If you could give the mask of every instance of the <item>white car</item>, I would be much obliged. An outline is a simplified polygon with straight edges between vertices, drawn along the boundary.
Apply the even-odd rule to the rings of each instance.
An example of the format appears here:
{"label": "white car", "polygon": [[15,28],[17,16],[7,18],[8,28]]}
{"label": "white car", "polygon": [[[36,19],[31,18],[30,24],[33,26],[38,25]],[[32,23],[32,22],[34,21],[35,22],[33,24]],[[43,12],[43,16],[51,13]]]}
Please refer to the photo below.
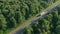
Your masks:
{"label": "white car", "polygon": [[46,15],[47,12],[42,12],[41,15],[42,16]]}

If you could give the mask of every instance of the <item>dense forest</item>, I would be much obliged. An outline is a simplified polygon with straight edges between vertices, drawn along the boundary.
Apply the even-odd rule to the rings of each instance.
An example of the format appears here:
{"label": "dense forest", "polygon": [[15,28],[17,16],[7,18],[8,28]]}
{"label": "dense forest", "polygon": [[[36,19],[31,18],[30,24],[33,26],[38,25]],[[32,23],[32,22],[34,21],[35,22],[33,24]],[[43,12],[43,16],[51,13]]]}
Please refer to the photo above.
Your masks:
{"label": "dense forest", "polygon": [[[0,0],[0,34],[5,34],[5,31],[10,30],[11,28],[17,27],[17,25],[23,24],[25,21],[29,20],[31,17],[34,17],[36,14],[41,13],[43,9],[43,10],[45,9],[54,3],[59,0]],[[59,34],[59,30],[60,28],[59,28],[59,24],[60,24],[60,18],[59,18],[59,15],[60,15],[59,13],[60,13],[59,11],[60,11],[59,9],[60,9],[58,6],[57,9],[55,11],[43,18],[39,20],[36,22],[37,23],[32,25],[31,27],[28,27],[28,28],[26,27],[24,31],[23,34],[56,34],[56,32]],[[55,11],[57,11],[55,12]],[[39,26],[37,27],[37,26]],[[31,30],[31,29],[33,29]],[[55,31],[57,31],[55,32]]]}
{"label": "dense forest", "polygon": [[30,26],[26,27],[22,33],[23,34],[60,34],[60,6],[59,6],[54,10],[52,10],[54,11],[49,13],[49,14],[35,22],[33,25],[28,25]]}

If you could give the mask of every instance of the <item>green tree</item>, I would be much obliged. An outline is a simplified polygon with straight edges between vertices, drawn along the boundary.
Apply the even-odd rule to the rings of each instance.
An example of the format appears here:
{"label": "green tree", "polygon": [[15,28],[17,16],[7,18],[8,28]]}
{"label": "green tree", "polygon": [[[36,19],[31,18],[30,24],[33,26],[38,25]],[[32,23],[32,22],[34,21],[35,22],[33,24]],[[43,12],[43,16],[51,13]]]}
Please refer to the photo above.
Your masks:
{"label": "green tree", "polygon": [[0,15],[0,30],[6,30],[7,27],[6,23],[7,24],[5,17],[1,14]]}

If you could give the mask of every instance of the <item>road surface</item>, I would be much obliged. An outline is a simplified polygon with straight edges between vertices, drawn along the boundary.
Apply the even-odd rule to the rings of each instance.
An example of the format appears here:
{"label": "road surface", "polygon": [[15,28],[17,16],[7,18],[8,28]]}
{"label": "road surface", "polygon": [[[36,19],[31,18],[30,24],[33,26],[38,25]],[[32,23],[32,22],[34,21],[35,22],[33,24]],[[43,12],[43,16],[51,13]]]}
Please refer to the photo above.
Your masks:
{"label": "road surface", "polygon": [[[24,29],[25,27],[34,23],[36,22],[34,21],[36,21],[44,16],[48,13],[52,11],[51,10],[55,9],[60,3],[60,1],[57,1],[57,2],[50,6],[45,10],[43,10],[45,11],[40,14],[38,14],[33,18],[29,20],[25,23],[20,26],[11,32],[7,34],[21,34],[21,33]],[[38,17],[38,15],[39,15],[39,16]]]}

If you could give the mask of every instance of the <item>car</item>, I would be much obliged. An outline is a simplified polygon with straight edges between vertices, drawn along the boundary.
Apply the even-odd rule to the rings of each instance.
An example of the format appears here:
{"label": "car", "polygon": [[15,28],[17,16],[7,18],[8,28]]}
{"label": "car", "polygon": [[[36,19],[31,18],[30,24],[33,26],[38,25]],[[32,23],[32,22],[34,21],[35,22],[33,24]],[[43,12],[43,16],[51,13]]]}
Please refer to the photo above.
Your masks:
{"label": "car", "polygon": [[42,15],[38,15],[37,17],[41,16]]}

